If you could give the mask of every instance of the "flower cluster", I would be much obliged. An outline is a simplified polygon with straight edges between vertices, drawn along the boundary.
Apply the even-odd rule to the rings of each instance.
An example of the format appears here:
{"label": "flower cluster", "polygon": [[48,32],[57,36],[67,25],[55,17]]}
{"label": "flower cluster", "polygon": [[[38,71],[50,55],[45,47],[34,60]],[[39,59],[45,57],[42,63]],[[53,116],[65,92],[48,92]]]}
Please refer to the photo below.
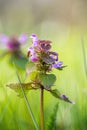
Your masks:
{"label": "flower cluster", "polygon": [[18,37],[13,36],[10,38],[3,34],[1,34],[0,37],[0,41],[3,48],[5,48],[10,52],[14,53],[19,51],[22,44],[25,44],[27,41],[27,35],[25,34],[21,34],[20,37],[16,38]]}
{"label": "flower cluster", "polygon": [[51,51],[51,46],[52,42],[48,40],[39,40],[37,36],[34,34],[33,34],[29,37],[32,38],[32,46],[28,48],[28,52],[27,54],[29,58],[32,62],[35,62],[38,68],[38,70],[41,70],[45,72],[50,71],[52,68],[61,69],[63,68],[63,62],[60,61],[59,63],[58,58],[58,53]]}
{"label": "flower cluster", "polygon": [[26,66],[26,64],[28,60],[26,56],[23,52],[21,48],[21,46],[27,43],[28,36],[26,35],[28,34],[22,34],[18,37],[15,36],[9,37],[4,34],[0,34],[0,49],[1,47],[4,51],[3,50],[1,54],[0,55],[0,59],[6,57],[4,56],[9,55],[9,60],[8,61],[10,62],[8,62],[12,67],[14,62],[15,66],[24,70],[25,70]]}

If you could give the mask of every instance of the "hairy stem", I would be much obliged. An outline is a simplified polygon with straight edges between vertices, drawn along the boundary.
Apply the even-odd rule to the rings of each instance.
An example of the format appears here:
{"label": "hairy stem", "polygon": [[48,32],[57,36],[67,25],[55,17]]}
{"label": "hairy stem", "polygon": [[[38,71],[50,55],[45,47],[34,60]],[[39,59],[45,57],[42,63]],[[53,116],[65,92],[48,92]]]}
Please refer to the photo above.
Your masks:
{"label": "hairy stem", "polygon": [[41,130],[44,130],[44,109],[43,102],[44,90],[45,89],[41,88],[41,92],[40,95],[41,93],[40,98],[40,118],[41,126]]}

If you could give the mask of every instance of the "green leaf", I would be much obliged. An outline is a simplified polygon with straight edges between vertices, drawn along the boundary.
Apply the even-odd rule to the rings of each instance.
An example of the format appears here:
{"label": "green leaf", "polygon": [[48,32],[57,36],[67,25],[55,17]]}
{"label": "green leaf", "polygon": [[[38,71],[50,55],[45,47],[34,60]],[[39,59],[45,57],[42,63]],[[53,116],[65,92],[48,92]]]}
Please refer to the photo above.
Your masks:
{"label": "green leaf", "polygon": [[53,89],[55,90],[50,90],[51,94],[55,97],[61,99],[61,95],[58,89]]}
{"label": "green leaf", "polygon": [[18,96],[23,97],[23,94],[21,90],[21,85],[23,88],[26,94],[27,92],[28,94],[29,90],[32,90],[33,89],[31,83],[24,83],[23,82],[20,86],[20,83],[14,83],[10,84],[6,85],[6,86],[11,88],[12,89],[16,92],[17,92]]}
{"label": "green leaf", "polygon": [[39,80],[40,80],[42,85],[47,88],[48,86],[48,88],[52,86],[55,82],[56,80],[56,76],[53,74],[47,74],[39,73]]}
{"label": "green leaf", "polygon": [[64,94],[61,95],[59,91],[57,90],[59,89],[55,89],[53,90],[49,90],[53,96],[62,100],[68,102],[72,104],[74,104],[74,102],[72,101]]}
{"label": "green leaf", "polygon": [[10,63],[13,64],[13,62],[16,66],[17,67],[23,69],[27,68],[26,67],[26,63],[27,65],[28,59],[25,57],[21,57],[21,58],[16,56],[12,56],[10,60]]}

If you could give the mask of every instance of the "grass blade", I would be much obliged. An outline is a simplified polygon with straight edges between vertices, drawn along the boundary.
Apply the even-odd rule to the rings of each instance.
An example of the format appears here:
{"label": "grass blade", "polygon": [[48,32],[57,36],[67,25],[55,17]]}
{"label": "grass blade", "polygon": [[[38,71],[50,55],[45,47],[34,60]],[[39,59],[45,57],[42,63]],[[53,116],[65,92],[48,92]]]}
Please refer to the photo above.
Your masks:
{"label": "grass blade", "polygon": [[[23,88],[22,85],[20,78],[17,71],[16,72],[16,73],[18,80],[20,84],[21,89],[25,100],[27,107],[32,119],[35,126],[36,130],[40,130],[39,129],[38,125],[34,116],[31,108],[28,100]],[[16,68],[16,67],[15,66],[15,68]]]}
{"label": "grass blade", "polygon": [[87,64],[86,57],[86,53],[84,43],[83,37],[81,40],[82,45],[82,49],[84,62],[84,67],[86,75],[87,78]]}
{"label": "grass blade", "polygon": [[51,116],[50,115],[50,120],[48,126],[48,130],[56,130],[56,121],[58,108],[58,103],[57,103],[54,108],[54,110]]}
{"label": "grass blade", "polygon": [[0,117],[0,123],[1,123],[7,111],[8,105],[7,103],[4,108]]}

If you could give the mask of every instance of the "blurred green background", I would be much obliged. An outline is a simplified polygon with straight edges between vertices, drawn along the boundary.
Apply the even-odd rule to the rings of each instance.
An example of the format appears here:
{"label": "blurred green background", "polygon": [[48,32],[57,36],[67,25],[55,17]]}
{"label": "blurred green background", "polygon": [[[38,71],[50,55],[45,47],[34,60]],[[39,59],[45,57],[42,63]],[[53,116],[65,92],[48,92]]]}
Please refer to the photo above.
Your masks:
{"label": "blurred green background", "polygon": [[[58,88],[61,92],[66,94],[75,102],[75,106],[56,99],[49,94],[50,93],[45,92],[44,100],[45,120],[45,129],[48,130],[48,126],[50,118],[51,113],[53,113],[55,104],[58,102],[59,104],[57,116],[56,129],[59,130],[87,130],[87,78],[86,74],[87,70],[87,58],[84,57],[84,51],[87,55],[87,0],[65,0],[67,1],[61,0],[0,0],[0,33],[3,33],[9,36],[17,34],[18,35],[24,33],[31,35],[33,33],[37,34],[38,37],[42,39],[47,39],[53,41],[53,45],[52,49],[58,52],[59,56],[59,60],[64,62],[64,65],[68,66],[62,71],[58,71],[54,70],[53,73],[55,73],[57,77],[57,80],[55,84],[54,88]],[[14,69],[9,66],[8,61],[8,57],[0,58],[0,130],[35,130],[33,123],[27,109],[26,104],[24,100],[17,97],[16,93],[8,88],[6,88],[6,84],[14,82],[18,82],[18,80]],[[40,104],[39,98],[40,94],[38,90],[36,91],[32,91],[27,94],[30,104],[35,116],[38,123],[40,122],[39,116],[40,114],[39,104]],[[22,81],[25,76],[25,72],[19,71],[21,79]],[[23,49],[26,55],[27,48],[30,44],[30,40],[28,44]],[[83,37],[85,52],[83,49],[81,40]],[[0,47],[0,53],[2,51]]]}

